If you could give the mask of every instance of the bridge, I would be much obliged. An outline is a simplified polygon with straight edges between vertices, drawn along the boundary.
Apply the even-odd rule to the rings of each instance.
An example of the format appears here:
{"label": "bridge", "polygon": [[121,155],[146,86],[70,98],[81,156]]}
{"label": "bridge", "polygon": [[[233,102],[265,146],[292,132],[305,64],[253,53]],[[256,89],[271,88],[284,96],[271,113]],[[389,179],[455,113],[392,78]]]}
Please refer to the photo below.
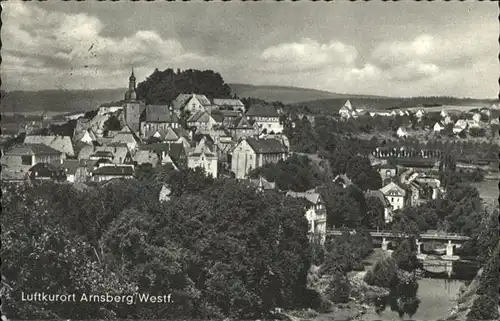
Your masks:
{"label": "bridge", "polygon": [[[454,250],[457,245],[464,243],[471,238],[468,236],[451,233],[435,232],[431,232],[427,231],[416,236],[417,252],[418,256],[423,258],[425,255],[422,254],[422,241],[438,241],[447,242],[446,247],[446,253],[442,258],[446,260],[456,260],[460,258],[454,255]],[[388,250],[389,239],[395,239],[408,238],[409,236],[402,233],[397,233],[390,231],[368,230],[369,229],[363,231],[369,232],[369,233],[373,239],[382,239],[382,249],[386,251]],[[341,229],[328,229],[326,235],[329,236],[339,236],[347,231],[351,234],[355,234],[355,230]]]}
{"label": "bridge", "polygon": [[[471,238],[467,236],[454,233],[430,232],[425,232],[420,234],[416,237],[421,240],[444,241],[453,241],[463,243]],[[401,233],[397,233],[390,231],[368,230],[363,231],[369,232],[372,238],[379,238],[394,239],[407,238],[408,236]],[[352,235],[354,231],[346,229],[327,229],[327,235],[340,236],[346,231],[349,231]]]}

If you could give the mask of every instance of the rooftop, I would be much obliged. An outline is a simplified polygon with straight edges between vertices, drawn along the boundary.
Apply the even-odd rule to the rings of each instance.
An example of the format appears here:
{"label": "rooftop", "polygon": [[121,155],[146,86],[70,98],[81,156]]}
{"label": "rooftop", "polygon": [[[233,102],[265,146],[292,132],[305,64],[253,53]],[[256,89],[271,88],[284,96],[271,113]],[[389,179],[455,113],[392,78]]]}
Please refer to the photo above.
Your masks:
{"label": "rooftop", "polygon": [[276,139],[265,139],[245,138],[248,143],[256,153],[262,154],[271,153],[285,153],[287,152],[287,148],[282,144],[282,142]]}

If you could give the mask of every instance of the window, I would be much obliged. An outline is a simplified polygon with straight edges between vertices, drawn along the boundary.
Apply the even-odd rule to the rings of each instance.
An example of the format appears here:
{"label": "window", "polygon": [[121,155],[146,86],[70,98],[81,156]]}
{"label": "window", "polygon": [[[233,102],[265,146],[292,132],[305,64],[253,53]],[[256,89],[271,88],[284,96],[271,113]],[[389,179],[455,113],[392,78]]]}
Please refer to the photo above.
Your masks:
{"label": "window", "polygon": [[23,165],[32,165],[32,157],[30,156],[21,156],[22,164]]}
{"label": "window", "polygon": [[394,202],[394,197],[391,197],[391,202]]}

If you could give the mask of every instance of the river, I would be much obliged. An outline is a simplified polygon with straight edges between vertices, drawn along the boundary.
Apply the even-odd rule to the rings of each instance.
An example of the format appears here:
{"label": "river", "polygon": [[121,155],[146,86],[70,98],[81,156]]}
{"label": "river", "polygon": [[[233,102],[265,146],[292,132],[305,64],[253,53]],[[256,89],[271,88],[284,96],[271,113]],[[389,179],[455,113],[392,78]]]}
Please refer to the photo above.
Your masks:
{"label": "river", "polygon": [[[457,297],[460,288],[464,283],[463,281],[453,280],[437,279],[423,278],[418,281],[419,286],[418,293],[418,298],[421,300],[420,305],[415,315],[410,318],[405,315],[404,320],[434,320],[443,319],[447,317],[450,311],[455,305],[454,301]],[[389,307],[379,315],[371,310],[362,316],[362,320],[373,321],[377,320],[400,321],[398,313],[391,311]]]}
{"label": "river", "polygon": [[498,188],[498,180],[484,180],[484,181],[476,183],[472,183],[471,185],[477,188],[481,198],[483,199],[483,201],[489,204],[498,206],[499,189]]}

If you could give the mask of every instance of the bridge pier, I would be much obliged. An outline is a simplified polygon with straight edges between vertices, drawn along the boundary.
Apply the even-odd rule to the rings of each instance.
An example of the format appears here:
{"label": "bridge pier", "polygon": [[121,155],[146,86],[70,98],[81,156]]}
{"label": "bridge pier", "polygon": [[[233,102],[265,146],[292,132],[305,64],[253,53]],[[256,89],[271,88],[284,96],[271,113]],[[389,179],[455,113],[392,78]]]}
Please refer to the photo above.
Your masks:
{"label": "bridge pier", "polygon": [[416,241],[417,253],[417,258],[423,260],[428,256],[422,253],[422,248],[423,242],[417,239]]}
{"label": "bridge pier", "polygon": [[389,243],[385,237],[383,237],[382,240],[382,245],[381,247],[383,251],[388,251],[388,245]]}
{"label": "bridge pier", "polygon": [[445,254],[442,258],[445,260],[458,260],[459,258],[459,256],[455,256],[454,254],[454,250],[455,244],[452,243],[451,240],[449,240],[447,245],[446,246],[446,256]]}

